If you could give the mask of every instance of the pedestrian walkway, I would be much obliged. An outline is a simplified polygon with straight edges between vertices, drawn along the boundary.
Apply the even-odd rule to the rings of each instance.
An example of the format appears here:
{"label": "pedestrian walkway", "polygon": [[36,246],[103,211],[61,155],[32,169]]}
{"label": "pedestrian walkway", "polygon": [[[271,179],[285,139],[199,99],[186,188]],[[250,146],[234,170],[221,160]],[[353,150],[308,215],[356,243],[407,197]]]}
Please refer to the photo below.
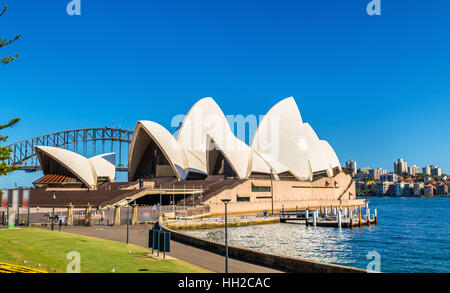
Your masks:
{"label": "pedestrian walkway", "polygon": [[[223,255],[197,248],[174,241],[171,241],[171,251],[168,255],[214,272],[221,273],[225,273],[225,259]],[[97,226],[87,227],[83,226],[75,227],[62,227],[61,231],[110,240],[124,242],[126,241],[126,225],[121,226]],[[281,271],[258,265],[230,258],[229,261],[229,273],[283,273]],[[136,225],[130,226],[129,235],[129,242],[136,245],[148,247],[148,231],[153,227],[150,225]]]}

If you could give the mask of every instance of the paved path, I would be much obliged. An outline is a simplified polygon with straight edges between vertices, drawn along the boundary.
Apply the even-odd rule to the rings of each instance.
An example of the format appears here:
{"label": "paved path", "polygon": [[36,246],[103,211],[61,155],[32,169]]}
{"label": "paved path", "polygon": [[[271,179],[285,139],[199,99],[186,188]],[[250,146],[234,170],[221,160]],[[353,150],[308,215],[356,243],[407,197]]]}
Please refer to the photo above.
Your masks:
{"label": "paved path", "polygon": [[[171,251],[169,255],[200,267],[208,269],[214,272],[223,273],[225,269],[225,261],[224,256],[208,251],[180,243],[172,240],[171,243]],[[80,226],[74,227],[62,227],[62,231],[105,239],[124,242],[126,241],[126,226],[119,226],[115,227],[99,226],[88,227]],[[258,265],[230,258],[229,261],[229,273],[281,273],[281,271]],[[148,231],[153,226],[149,225],[138,225],[134,226],[130,226],[129,234],[129,242],[137,245],[147,247],[148,243]]]}

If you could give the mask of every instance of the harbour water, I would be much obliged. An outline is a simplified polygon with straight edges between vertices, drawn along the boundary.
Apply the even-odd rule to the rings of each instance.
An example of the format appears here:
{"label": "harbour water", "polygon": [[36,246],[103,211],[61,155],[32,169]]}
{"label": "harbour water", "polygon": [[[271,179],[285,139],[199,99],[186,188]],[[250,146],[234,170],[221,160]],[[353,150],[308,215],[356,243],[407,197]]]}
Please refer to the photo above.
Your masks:
{"label": "harbour water", "polygon": [[[450,198],[398,198],[386,197],[378,198],[370,197],[369,209],[378,208],[378,226],[348,229],[342,229],[322,227],[307,227],[299,223],[272,224],[257,226],[235,227],[229,228],[229,241],[230,245],[240,246],[275,254],[300,257],[318,261],[356,267],[365,269],[373,259],[373,254],[380,254],[380,270],[384,272],[427,273],[450,273]],[[197,230],[185,231],[189,234],[214,241],[224,242],[224,228],[219,229]]]}

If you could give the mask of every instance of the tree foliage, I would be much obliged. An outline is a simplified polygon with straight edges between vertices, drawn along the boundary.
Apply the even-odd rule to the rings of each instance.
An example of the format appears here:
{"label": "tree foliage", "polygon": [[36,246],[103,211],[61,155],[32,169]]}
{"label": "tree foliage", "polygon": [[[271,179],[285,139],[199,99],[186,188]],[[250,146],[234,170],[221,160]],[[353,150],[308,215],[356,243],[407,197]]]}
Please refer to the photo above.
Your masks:
{"label": "tree foliage", "polygon": [[[10,159],[10,157],[11,149],[7,147],[0,147],[0,176],[5,175],[14,170],[18,167],[14,166],[8,166],[6,162],[5,161],[9,159]],[[0,130],[3,129],[12,127],[17,124],[20,120],[20,118],[15,118],[10,120],[7,124],[0,125]],[[8,137],[9,136],[4,136],[0,135],[0,142],[6,142]]]}
{"label": "tree foliage", "polygon": [[[10,157],[11,149],[7,147],[0,147],[0,176],[5,175],[11,172],[17,168],[17,166],[8,166],[5,161],[11,158]],[[11,39],[4,39],[0,38],[0,49],[11,44],[20,38],[20,34]],[[12,127],[17,124],[20,120],[20,118],[13,118],[6,124],[0,124],[0,130]],[[0,57],[0,65],[4,65],[9,63],[19,57],[18,53],[14,56]],[[7,141],[8,136],[4,136],[0,135],[0,143],[3,143]],[[0,12],[0,17],[4,15],[8,9],[6,5]],[[0,189],[0,195],[2,192]]]}
{"label": "tree foliage", "polygon": [[[2,39],[0,36],[0,48],[2,48],[11,44],[20,38],[22,36],[19,34],[14,37],[15,38],[9,39]],[[4,65],[8,64],[18,58],[19,56],[20,55],[16,54],[12,56],[10,56],[0,57],[0,65]],[[0,13],[0,17],[4,15],[5,14],[7,10],[7,6],[4,6]]]}

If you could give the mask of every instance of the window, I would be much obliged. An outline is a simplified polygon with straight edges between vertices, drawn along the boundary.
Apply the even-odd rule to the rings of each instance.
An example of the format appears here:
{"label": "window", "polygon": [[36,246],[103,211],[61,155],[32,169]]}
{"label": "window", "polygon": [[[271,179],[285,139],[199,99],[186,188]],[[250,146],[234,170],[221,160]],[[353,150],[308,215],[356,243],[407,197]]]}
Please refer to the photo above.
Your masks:
{"label": "window", "polygon": [[269,192],[271,191],[270,186],[258,186],[252,185],[252,192]]}
{"label": "window", "polygon": [[238,195],[237,200],[237,202],[248,202],[250,201],[250,197],[239,197]]}
{"label": "window", "polygon": [[273,197],[271,196],[257,196],[256,199],[270,199]]}

